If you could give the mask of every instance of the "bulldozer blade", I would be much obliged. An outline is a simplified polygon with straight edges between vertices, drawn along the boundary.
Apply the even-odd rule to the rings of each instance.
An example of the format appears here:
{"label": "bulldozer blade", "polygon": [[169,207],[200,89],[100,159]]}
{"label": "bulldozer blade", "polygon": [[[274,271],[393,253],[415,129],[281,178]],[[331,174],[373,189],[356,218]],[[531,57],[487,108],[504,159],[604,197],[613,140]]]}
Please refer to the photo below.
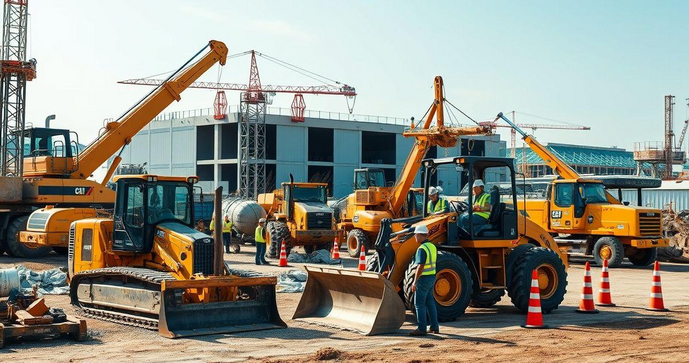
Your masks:
{"label": "bulldozer blade", "polygon": [[272,277],[260,278],[224,278],[202,286],[207,287],[218,287],[237,286],[243,298],[232,301],[226,301],[203,303],[191,303],[183,302],[182,293],[187,288],[200,287],[196,284],[188,286],[191,281],[176,281],[168,282],[168,286],[163,286],[163,300],[161,304],[158,327],[160,335],[170,338],[242,332],[271,329],[283,328],[287,327],[278,312],[275,292],[276,278]]}
{"label": "bulldozer blade", "polygon": [[311,323],[356,331],[365,335],[372,335],[389,333],[397,331],[404,322],[406,313],[404,304],[398,295],[393,284],[383,276],[374,272],[367,272],[344,269],[313,267],[305,266],[307,277],[305,288],[293,317]]}

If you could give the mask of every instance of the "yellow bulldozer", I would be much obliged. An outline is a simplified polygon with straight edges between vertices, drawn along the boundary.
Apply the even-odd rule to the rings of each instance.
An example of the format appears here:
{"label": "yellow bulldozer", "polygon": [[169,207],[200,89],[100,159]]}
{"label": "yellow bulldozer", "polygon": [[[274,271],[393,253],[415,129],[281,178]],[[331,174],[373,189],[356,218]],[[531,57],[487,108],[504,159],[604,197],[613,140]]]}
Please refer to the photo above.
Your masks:
{"label": "yellow bulldozer", "polygon": [[[523,312],[527,312],[532,271],[537,270],[543,312],[547,313],[557,308],[563,300],[567,284],[567,260],[566,249],[560,248],[547,231],[526,217],[523,211],[517,210],[517,197],[501,195],[497,187],[490,190],[491,209],[487,224],[483,226],[465,225],[459,222],[465,218],[472,220],[473,210],[453,201],[450,213],[430,215],[425,202],[421,221],[415,218],[387,219],[383,221],[374,246],[376,252],[367,260],[367,272],[340,269],[307,267],[308,277],[304,292],[293,317],[318,324],[333,325],[367,334],[387,333],[397,330],[404,321],[405,305],[414,312],[414,295],[411,288],[417,265],[412,259],[419,245],[413,237],[414,229],[422,224],[428,227],[430,240],[438,246],[437,275],[433,291],[440,321],[451,321],[462,315],[468,306],[489,307],[498,302],[507,290],[512,303]],[[439,168],[455,168],[468,183],[490,176],[507,179],[515,187],[514,160],[510,158],[460,156],[422,160],[425,169],[424,194],[426,202],[431,175]],[[468,205],[473,205],[474,196],[469,195]]]}
{"label": "yellow bulldozer", "polygon": [[[403,136],[415,138],[415,142],[397,179],[393,186],[388,186],[382,169],[367,168],[355,170],[354,181],[354,192],[338,204],[340,210],[338,227],[347,233],[347,247],[350,257],[358,257],[362,247],[367,253],[380,229],[380,222],[384,219],[417,215],[416,205],[420,195],[411,187],[421,167],[421,163],[430,148],[436,146],[448,148],[456,146],[461,136],[491,135],[491,128],[482,125],[470,126],[445,126],[445,102],[443,78],[437,75],[434,80],[434,99],[421,123],[416,124],[412,123],[411,127],[403,132]],[[434,117],[436,122],[433,126]]]}
{"label": "yellow bulldozer", "polygon": [[337,228],[333,211],[327,204],[327,198],[328,192],[326,183],[304,183],[294,182],[292,174],[289,182],[281,184],[281,189],[277,189],[272,193],[264,193],[258,195],[258,202],[267,212],[266,235],[266,256],[270,258],[279,258],[281,242],[285,242],[287,255],[295,246],[303,246],[307,254],[319,249],[330,249],[336,237],[342,242],[343,232]]}
{"label": "yellow bulldozer", "polygon": [[117,192],[113,218],[89,218],[76,221],[70,226],[68,261],[71,302],[86,316],[157,330],[164,337],[172,338],[199,335],[236,332],[287,327],[278,314],[275,296],[276,278],[244,276],[233,271],[222,260],[221,242],[193,229],[193,186],[198,177],[167,177],[152,175],[130,175],[115,178]]}

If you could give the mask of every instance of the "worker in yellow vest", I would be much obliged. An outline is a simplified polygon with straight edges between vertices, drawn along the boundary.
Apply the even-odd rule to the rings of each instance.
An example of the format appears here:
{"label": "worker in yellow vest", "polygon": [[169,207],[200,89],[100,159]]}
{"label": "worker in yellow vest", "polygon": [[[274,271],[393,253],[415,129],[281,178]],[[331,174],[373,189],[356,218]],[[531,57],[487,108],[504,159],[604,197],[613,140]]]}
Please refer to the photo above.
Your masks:
{"label": "worker in yellow vest", "polygon": [[415,261],[418,266],[415,275],[414,281],[411,289],[414,294],[413,300],[418,324],[418,328],[410,333],[411,336],[420,336],[427,335],[427,313],[430,320],[430,333],[439,334],[439,326],[435,299],[433,293],[436,276],[437,246],[428,240],[428,228],[424,225],[416,226],[414,231],[416,242],[420,244],[416,252]]}
{"label": "worker in yellow vest", "polygon": [[260,217],[258,225],[255,230],[255,242],[256,248],[255,265],[261,265],[263,264],[268,265],[271,264],[265,259],[266,247],[266,233],[264,225],[265,223],[265,219]]}
{"label": "worker in yellow vest", "polygon": [[429,199],[427,206],[427,212],[430,214],[440,214],[449,212],[449,203],[444,197],[440,196],[442,189],[441,187],[435,187],[431,186],[428,193]]}
{"label": "worker in yellow vest", "polygon": [[230,253],[230,247],[232,236],[231,237],[233,223],[230,221],[229,216],[225,213],[223,222],[222,227],[223,242],[225,247],[225,253]]}
{"label": "worker in yellow vest", "polygon": [[461,225],[468,233],[470,224],[473,224],[475,232],[480,226],[488,224],[491,208],[491,201],[490,194],[485,192],[485,185],[481,179],[475,179],[472,190],[474,202],[472,209],[472,217],[470,222],[468,213],[461,215],[460,220]]}

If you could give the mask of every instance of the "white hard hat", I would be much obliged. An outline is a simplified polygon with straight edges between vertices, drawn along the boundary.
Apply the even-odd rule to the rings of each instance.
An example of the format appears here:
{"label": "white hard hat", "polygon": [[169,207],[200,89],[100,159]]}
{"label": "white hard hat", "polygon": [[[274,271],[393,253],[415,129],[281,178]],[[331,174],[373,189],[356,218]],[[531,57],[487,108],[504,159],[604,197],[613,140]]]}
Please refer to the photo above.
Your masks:
{"label": "white hard hat", "polygon": [[428,229],[426,225],[418,225],[420,226],[416,226],[414,232],[416,234],[427,234],[429,233]]}
{"label": "white hard hat", "polygon": [[476,179],[473,184],[473,187],[483,187],[485,186],[484,182],[480,179]]}
{"label": "white hard hat", "polygon": [[266,219],[265,221],[265,218],[260,218],[258,222],[261,223],[265,223]]}
{"label": "white hard hat", "polygon": [[429,190],[428,194],[430,195],[434,195],[439,193],[439,192],[438,188],[431,186],[429,189]]}

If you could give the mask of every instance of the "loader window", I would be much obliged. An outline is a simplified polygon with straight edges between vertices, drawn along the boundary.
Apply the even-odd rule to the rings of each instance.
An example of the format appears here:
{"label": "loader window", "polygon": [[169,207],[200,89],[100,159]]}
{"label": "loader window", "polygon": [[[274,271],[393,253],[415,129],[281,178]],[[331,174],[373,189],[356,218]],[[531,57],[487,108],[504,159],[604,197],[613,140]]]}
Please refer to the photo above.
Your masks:
{"label": "loader window", "polygon": [[301,187],[295,185],[293,189],[293,202],[315,202],[325,204],[326,202],[326,188],[324,187],[309,188]]}
{"label": "loader window", "polygon": [[570,207],[573,202],[573,184],[569,183],[565,184],[556,184],[556,191],[555,204],[559,207]]}
{"label": "loader window", "polygon": [[148,186],[148,210],[147,223],[154,224],[167,220],[177,220],[187,225],[191,225],[191,208],[190,199],[191,193],[187,184],[176,182],[159,182]]}
{"label": "loader window", "polygon": [[603,183],[583,183],[579,185],[581,197],[586,198],[586,204],[599,203],[608,203]]}

